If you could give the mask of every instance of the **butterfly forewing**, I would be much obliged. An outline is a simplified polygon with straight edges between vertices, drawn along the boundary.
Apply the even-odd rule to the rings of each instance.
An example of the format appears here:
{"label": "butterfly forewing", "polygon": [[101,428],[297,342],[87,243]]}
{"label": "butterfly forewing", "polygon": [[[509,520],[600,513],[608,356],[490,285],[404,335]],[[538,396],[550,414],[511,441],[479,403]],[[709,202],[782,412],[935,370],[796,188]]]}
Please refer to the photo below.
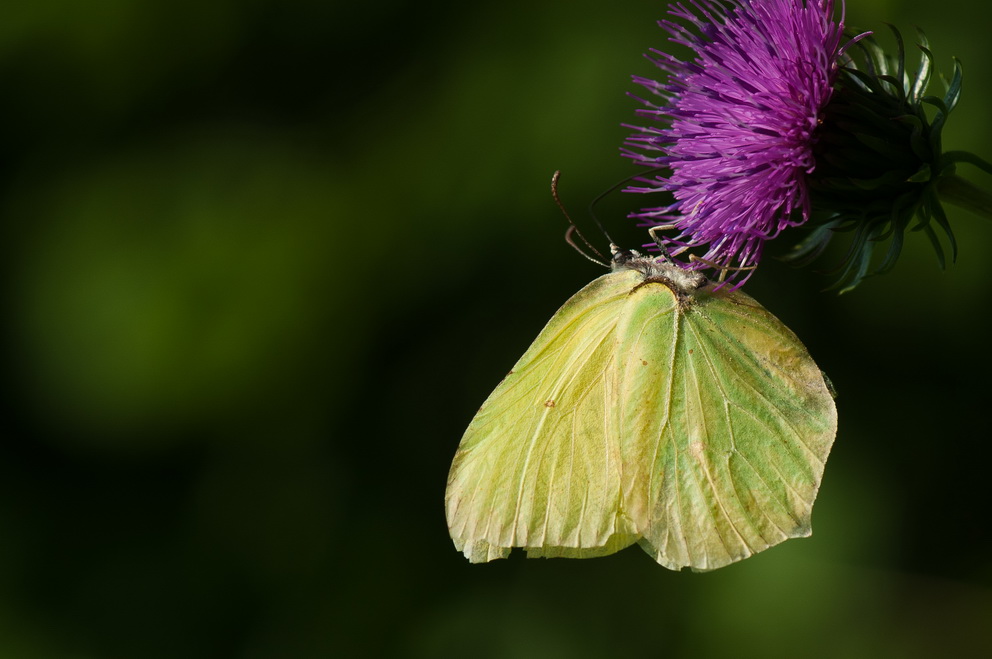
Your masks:
{"label": "butterfly forewing", "polygon": [[620,514],[620,448],[609,410],[615,409],[615,380],[612,375],[617,354],[615,331],[619,310],[640,274],[626,271],[598,278],[574,296],[555,315],[513,369],[482,406],[465,433],[451,467],[446,498],[448,524],[456,545],[474,563],[505,556],[511,547],[530,548],[541,555],[578,556],[609,554],[637,540]]}

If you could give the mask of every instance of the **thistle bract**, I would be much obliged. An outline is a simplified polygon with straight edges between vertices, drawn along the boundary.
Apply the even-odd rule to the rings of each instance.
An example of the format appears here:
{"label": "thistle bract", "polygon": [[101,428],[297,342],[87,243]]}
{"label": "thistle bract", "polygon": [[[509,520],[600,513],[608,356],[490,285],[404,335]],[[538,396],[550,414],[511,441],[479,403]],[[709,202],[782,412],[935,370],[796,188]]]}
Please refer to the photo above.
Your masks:
{"label": "thistle bract", "polygon": [[[839,230],[851,233],[850,247],[835,273],[839,273],[835,287],[843,292],[852,289],[868,275],[890,271],[899,256],[907,229],[923,232],[932,243],[942,268],[947,260],[936,226],[944,234],[954,258],[958,249],[941,200],[992,218],[992,198],[957,175],[957,163],[968,162],[992,173],[992,165],[965,151],[943,152],[941,132],[961,93],[962,69],[957,59],[943,97],[927,95],[935,65],[926,37],[919,32],[920,63],[914,72],[908,70],[902,36],[893,27],[898,55],[888,56],[872,37],[859,42],[842,66],[814,151],[817,163],[808,183],[813,209],[812,231],[787,259],[802,265],[819,255]],[[873,257],[876,247],[889,244],[879,264]]]}

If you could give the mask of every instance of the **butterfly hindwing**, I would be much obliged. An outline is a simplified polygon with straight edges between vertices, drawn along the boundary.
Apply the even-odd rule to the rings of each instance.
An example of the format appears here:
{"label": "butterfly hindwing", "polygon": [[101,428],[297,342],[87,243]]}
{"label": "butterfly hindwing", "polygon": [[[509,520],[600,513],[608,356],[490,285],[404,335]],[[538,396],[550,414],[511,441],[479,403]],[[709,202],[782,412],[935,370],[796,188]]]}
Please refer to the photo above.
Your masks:
{"label": "butterfly hindwing", "polygon": [[747,296],[739,292],[699,291],[683,305],[665,284],[647,283],[632,294],[628,304],[641,312],[627,312],[618,330],[618,352],[627,356],[621,369],[621,436],[626,504],[641,520],[647,507],[648,525],[638,525],[642,547],[668,568],[712,569],[737,561],[791,537],[809,535],[809,515],[836,426],[836,415],[831,397],[816,366],[798,339],[778,320]]}

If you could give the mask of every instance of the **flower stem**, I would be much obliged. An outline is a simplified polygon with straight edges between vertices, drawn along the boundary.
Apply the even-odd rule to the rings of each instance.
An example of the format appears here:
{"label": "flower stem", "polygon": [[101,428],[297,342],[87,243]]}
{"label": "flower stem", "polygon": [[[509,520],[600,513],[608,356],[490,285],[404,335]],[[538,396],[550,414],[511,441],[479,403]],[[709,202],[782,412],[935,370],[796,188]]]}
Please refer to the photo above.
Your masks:
{"label": "flower stem", "polygon": [[941,159],[943,163],[949,163],[966,162],[981,169],[987,173],[992,174],[992,164],[976,155],[966,151],[948,151],[943,154]]}
{"label": "flower stem", "polygon": [[955,174],[942,176],[937,184],[938,193],[941,200],[970,211],[992,221],[992,195]]}

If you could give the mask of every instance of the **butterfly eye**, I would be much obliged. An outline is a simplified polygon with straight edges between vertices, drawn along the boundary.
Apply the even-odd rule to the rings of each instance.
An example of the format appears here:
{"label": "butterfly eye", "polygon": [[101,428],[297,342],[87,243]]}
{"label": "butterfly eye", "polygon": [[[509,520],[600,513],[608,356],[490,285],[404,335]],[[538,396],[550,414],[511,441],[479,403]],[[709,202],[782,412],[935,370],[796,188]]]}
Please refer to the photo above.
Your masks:
{"label": "butterfly eye", "polygon": [[612,265],[614,270],[627,265],[636,259],[641,258],[641,254],[635,250],[631,250],[615,247],[613,249]]}

